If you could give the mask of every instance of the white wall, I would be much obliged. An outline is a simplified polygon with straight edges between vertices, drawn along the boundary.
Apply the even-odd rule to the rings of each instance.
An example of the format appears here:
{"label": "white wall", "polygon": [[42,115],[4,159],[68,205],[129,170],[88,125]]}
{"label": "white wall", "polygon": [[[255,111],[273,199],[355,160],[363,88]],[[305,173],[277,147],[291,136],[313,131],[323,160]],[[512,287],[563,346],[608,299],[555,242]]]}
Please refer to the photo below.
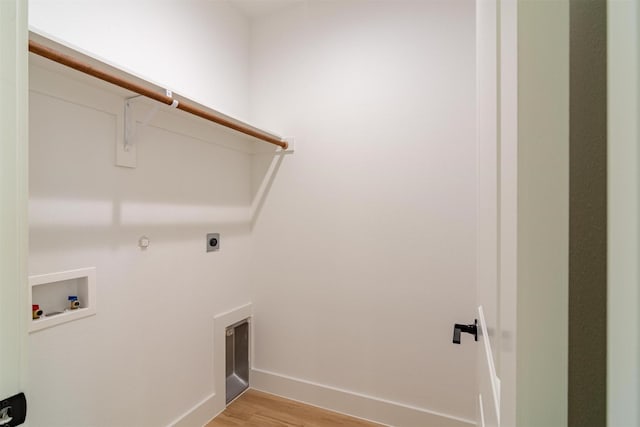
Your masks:
{"label": "white wall", "polygon": [[237,10],[224,1],[188,0],[176,1],[80,0],[29,0],[29,26],[40,32],[44,32],[104,59],[121,69],[125,69],[198,102],[240,119],[247,119],[248,98],[247,87],[249,61],[247,45],[249,34],[248,20]]}
{"label": "white wall", "polygon": [[[250,155],[187,136],[200,119],[182,119],[184,123],[168,131],[154,125],[137,129],[138,167],[134,169],[114,167],[118,120],[122,120],[123,97],[32,65],[30,87],[30,243],[29,274],[40,274],[92,266],[97,268],[97,315],[30,334],[29,340],[30,360],[29,409],[30,426],[162,426],[170,423],[216,393],[214,385],[214,316],[250,301],[248,264],[250,259]],[[205,233],[221,232],[221,251],[205,254]],[[230,141],[235,138],[211,124],[209,139]],[[140,236],[147,235],[152,243],[146,251],[137,247]],[[169,121],[162,114],[157,118],[166,128]]]}
{"label": "white wall", "polygon": [[[250,155],[205,142],[243,146],[243,140],[197,119],[186,120],[160,113],[150,127],[138,131],[138,168],[132,169],[114,167],[115,144],[123,109],[123,93],[86,79],[91,87],[32,66],[30,110],[30,275],[91,266],[96,266],[98,315],[30,335],[30,426],[79,425],[111,426],[116,425],[165,426],[203,402],[206,407],[195,418],[210,416],[220,405],[212,398],[218,378],[214,378],[214,316],[249,302],[248,269],[250,242]],[[29,10],[31,27],[208,106],[240,118],[246,118],[248,108],[249,20],[225,2],[197,1],[31,1]],[[209,254],[204,253],[206,232],[221,232],[221,252]],[[151,247],[143,252],[136,245],[141,235],[151,238]]]}
{"label": "white wall", "polygon": [[255,367],[264,389],[274,389],[278,378],[285,377],[413,407],[467,419],[475,418],[475,344],[468,334],[459,347],[451,343],[453,322],[472,322],[475,315],[475,253],[476,197],[474,1],[317,1],[255,20],[252,34],[251,103],[253,121],[296,137],[296,154],[281,159],[264,156],[254,158],[255,190],[269,162],[276,162],[277,173],[253,230],[252,282],[255,319]]}
{"label": "white wall", "polygon": [[[274,373],[335,388],[424,414],[435,410],[439,425],[460,425],[475,417],[475,345],[468,335],[459,347],[451,344],[453,322],[472,322],[475,315],[475,134],[474,1],[316,1],[253,20],[252,28],[223,2],[189,2],[174,10],[172,2],[31,1],[31,25],[209,106],[296,137],[294,156],[245,155],[152,127],[143,131],[136,170],[113,167],[114,128],[122,99],[80,87],[70,91],[82,99],[68,103],[60,93],[32,93],[31,274],[95,265],[98,269],[98,316],[31,335],[32,425],[145,425],[165,425],[213,393],[212,316],[250,300],[254,301],[254,364],[267,386]],[[223,251],[213,256],[203,254],[204,232],[223,232]],[[44,74],[37,79],[44,92],[67,86]],[[143,253],[135,246],[142,233],[150,236],[152,247]],[[257,215],[228,220],[224,212],[248,212],[252,203]],[[424,426],[395,419],[390,424]],[[203,49],[184,48],[198,43]],[[380,420],[392,412],[376,414]]]}

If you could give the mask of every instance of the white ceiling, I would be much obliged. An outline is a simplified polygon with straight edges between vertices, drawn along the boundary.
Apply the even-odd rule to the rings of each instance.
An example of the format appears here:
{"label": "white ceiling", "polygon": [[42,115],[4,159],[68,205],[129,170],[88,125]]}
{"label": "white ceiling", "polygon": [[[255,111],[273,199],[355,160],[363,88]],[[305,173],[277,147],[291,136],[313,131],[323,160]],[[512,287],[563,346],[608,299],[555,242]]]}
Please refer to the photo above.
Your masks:
{"label": "white ceiling", "polygon": [[227,0],[232,4],[239,9],[249,17],[254,17],[266,14],[285,7],[306,1],[307,0]]}

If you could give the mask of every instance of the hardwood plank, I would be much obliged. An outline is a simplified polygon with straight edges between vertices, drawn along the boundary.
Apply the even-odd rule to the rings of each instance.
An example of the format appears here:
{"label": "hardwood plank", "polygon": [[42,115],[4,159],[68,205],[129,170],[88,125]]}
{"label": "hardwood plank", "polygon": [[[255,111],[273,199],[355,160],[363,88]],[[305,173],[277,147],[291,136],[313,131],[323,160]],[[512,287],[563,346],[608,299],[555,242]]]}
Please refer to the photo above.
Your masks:
{"label": "hardwood plank", "polygon": [[380,427],[381,425],[340,414],[255,390],[249,390],[227,407],[225,411],[204,427],[321,427],[331,426],[354,427]]}

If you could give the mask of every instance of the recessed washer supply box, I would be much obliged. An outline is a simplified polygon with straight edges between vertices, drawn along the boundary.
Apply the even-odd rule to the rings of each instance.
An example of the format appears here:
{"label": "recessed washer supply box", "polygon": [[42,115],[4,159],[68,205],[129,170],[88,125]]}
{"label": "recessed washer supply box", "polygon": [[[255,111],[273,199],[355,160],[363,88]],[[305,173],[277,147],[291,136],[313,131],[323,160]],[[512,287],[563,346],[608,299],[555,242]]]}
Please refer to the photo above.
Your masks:
{"label": "recessed washer supply box", "polygon": [[[33,332],[90,316],[96,314],[96,272],[95,267],[31,276],[29,277],[30,291],[29,310],[33,304],[39,305],[44,314],[41,318],[32,320],[29,327],[29,332]],[[69,304],[68,296],[77,296],[80,303],[79,308],[71,310]]]}

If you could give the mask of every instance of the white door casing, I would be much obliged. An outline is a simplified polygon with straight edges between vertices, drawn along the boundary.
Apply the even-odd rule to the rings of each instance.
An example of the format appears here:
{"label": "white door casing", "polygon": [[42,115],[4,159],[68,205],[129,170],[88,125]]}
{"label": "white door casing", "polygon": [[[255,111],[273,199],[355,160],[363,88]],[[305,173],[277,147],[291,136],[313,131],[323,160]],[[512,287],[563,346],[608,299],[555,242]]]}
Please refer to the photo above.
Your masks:
{"label": "white door casing", "polygon": [[640,216],[640,175],[638,171],[640,164],[640,63],[640,3],[636,0],[609,0],[607,13],[608,111],[608,244],[608,264],[607,383],[607,426],[640,426],[640,317],[639,312],[640,300],[638,260],[640,256],[639,220]]}
{"label": "white door casing", "polygon": [[0,100],[0,195],[0,400],[24,391],[26,364],[26,328],[29,312],[27,308],[27,235],[28,231],[27,204],[28,189],[27,184],[27,92],[28,88],[27,57],[27,2],[20,0],[0,0]]}

